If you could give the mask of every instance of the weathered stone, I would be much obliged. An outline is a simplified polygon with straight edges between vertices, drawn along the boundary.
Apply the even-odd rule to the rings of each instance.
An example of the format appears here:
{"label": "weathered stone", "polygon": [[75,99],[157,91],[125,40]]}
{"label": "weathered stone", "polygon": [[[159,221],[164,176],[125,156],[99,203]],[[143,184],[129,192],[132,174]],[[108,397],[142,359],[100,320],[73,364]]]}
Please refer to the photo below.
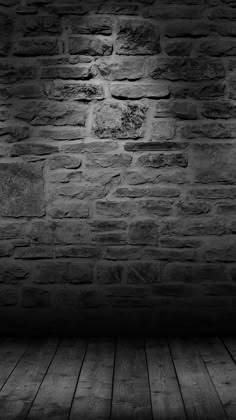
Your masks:
{"label": "weathered stone", "polygon": [[223,100],[221,101],[210,101],[203,103],[203,108],[202,113],[204,117],[209,118],[215,119],[219,118],[220,119],[224,119],[235,118],[236,116],[236,105],[229,101]]}
{"label": "weathered stone", "polygon": [[172,201],[162,200],[156,200],[149,199],[145,200],[141,200],[137,202],[137,213],[139,214],[143,214],[147,216],[157,215],[160,216],[167,216],[172,215],[173,211],[173,203]]}
{"label": "weathered stone", "polygon": [[93,72],[91,68],[91,67],[80,65],[82,66],[74,66],[64,65],[58,66],[53,66],[43,67],[41,71],[41,78],[44,79],[61,79],[88,80],[92,78],[93,76]]}
{"label": "weathered stone", "polygon": [[158,26],[145,21],[141,22],[132,20],[121,20],[119,23],[119,27],[116,40],[116,53],[119,54],[135,55],[156,54],[160,53],[160,37],[159,30]]}
{"label": "weathered stone", "polygon": [[86,135],[86,129],[83,127],[73,127],[67,126],[69,127],[61,128],[55,128],[57,127],[50,129],[41,129],[39,132],[39,137],[43,138],[44,139],[54,140],[58,141],[73,140],[83,139]]}
{"label": "weathered stone", "polygon": [[32,40],[24,39],[17,41],[14,45],[14,54],[18,56],[35,56],[48,55],[59,54],[60,52],[59,43],[57,40],[48,38],[44,39],[36,39],[36,38]]}
{"label": "weathered stone", "polygon": [[191,218],[187,219],[177,219],[174,221],[168,221],[162,224],[161,229],[161,235],[178,235],[189,236],[200,235],[198,236],[205,235],[222,235],[227,233],[227,229],[226,224],[224,220],[220,218],[212,218],[198,219]]}
{"label": "weathered stone", "polygon": [[210,262],[220,261],[221,262],[235,262],[236,246],[235,240],[231,240],[227,239],[227,241],[223,241],[219,244],[218,244],[213,245],[212,243],[211,249],[206,250],[206,260]]}
{"label": "weathered stone", "polygon": [[161,260],[166,261],[192,261],[196,260],[196,254],[195,250],[187,249],[188,250],[182,249],[160,249],[155,247],[149,248],[151,247],[145,247],[144,252],[143,254],[145,258],[149,258],[149,259],[161,261]]}
{"label": "weathered stone", "polygon": [[223,20],[222,23],[220,21],[213,25],[212,24],[212,29],[217,33],[220,35],[225,36],[236,36],[236,27],[235,22],[233,22],[227,21],[227,25],[226,25]]}
{"label": "weathered stone", "polygon": [[128,142],[124,145],[124,149],[127,151],[134,152],[141,151],[139,152],[150,151],[171,151],[176,150],[174,151],[182,150],[186,149],[188,147],[188,143],[181,142],[163,141],[152,141],[150,142],[137,142],[131,143],[133,142]]}
{"label": "weathered stone", "polygon": [[95,154],[91,154],[87,156],[86,165],[87,168],[120,168],[129,167],[132,160],[131,156],[127,154],[103,154],[97,153]]}
{"label": "weathered stone", "polygon": [[105,141],[103,142],[99,140],[99,141],[84,142],[76,143],[68,145],[64,145],[61,150],[66,153],[73,153],[71,154],[78,153],[102,153],[111,152],[117,150],[119,146],[117,142],[113,141]]}
{"label": "weathered stone", "polygon": [[220,139],[230,138],[234,138],[236,133],[236,124],[227,124],[220,122],[197,122],[192,124],[186,124],[182,129],[181,133],[184,138],[190,139],[207,137],[213,139],[213,138]]}
{"label": "weathered stone", "polygon": [[28,216],[36,216],[41,217],[44,213],[44,201],[43,184],[42,169],[41,165],[11,162],[12,163],[0,163],[0,190],[1,194],[0,213],[3,216],[13,217]]}
{"label": "weathered stone", "polygon": [[102,185],[99,183],[90,184],[86,183],[82,183],[80,184],[76,183],[72,184],[64,186],[57,190],[58,195],[62,197],[76,198],[81,200],[86,199],[87,199],[91,200],[104,198],[107,194],[107,190],[106,186]]}
{"label": "weathered stone", "polygon": [[22,306],[25,308],[47,308],[50,304],[50,292],[46,290],[44,290],[34,287],[24,287],[22,290]]}
{"label": "weathered stone", "polygon": [[51,170],[62,169],[78,169],[81,165],[81,158],[73,156],[65,155],[61,154],[59,155],[50,157],[50,158],[48,161],[48,165]]}
{"label": "weathered stone", "polygon": [[220,204],[217,205],[216,213],[219,214],[226,215],[230,215],[234,216],[236,213],[236,204],[227,202]]}
{"label": "weathered stone", "polygon": [[58,200],[54,202],[49,204],[47,208],[47,212],[51,217],[56,219],[63,218],[88,218],[89,214],[89,208],[87,203],[82,202],[75,200]]}
{"label": "weathered stone", "polygon": [[0,56],[4,56],[7,55],[8,52],[10,47],[11,42],[11,38],[13,27],[12,21],[10,18],[10,17],[3,13],[0,13]]}
{"label": "weathered stone", "polygon": [[97,13],[102,14],[106,14],[125,15],[136,15],[138,11],[138,6],[137,4],[133,4],[129,2],[125,1],[117,1],[111,0],[113,1],[109,2],[102,3],[97,12]]}
{"label": "weathered stone", "polygon": [[188,56],[186,57],[190,56],[194,48],[194,44],[192,41],[186,40],[188,41],[184,40],[180,39],[182,40],[171,40],[167,41],[165,45],[165,49],[166,53],[170,56],[179,56],[181,57]]}
{"label": "weathered stone", "polygon": [[26,268],[26,267],[14,262],[5,262],[0,264],[0,282],[15,284],[20,282],[27,278],[29,272]]}
{"label": "weathered stone", "polygon": [[102,232],[104,233],[97,232],[99,233],[95,232],[92,235],[92,241],[96,243],[96,244],[107,245],[117,245],[126,244],[127,242],[127,236],[126,232]]}
{"label": "weathered stone", "polygon": [[124,272],[123,266],[120,264],[114,264],[106,262],[99,262],[96,266],[96,282],[99,284],[106,284],[121,283],[123,275],[123,270]]}
{"label": "weathered stone", "polygon": [[181,25],[178,21],[178,23],[171,23],[165,26],[165,34],[166,36],[171,38],[178,37],[200,37],[207,36],[210,34],[211,28],[210,24],[205,23],[201,22],[183,22]]}
{"label": "weathered stone", "polygon": [[144,168],[152,167],[150,168],[172,167],[186,167],[188,164],[187,154],[183,153],[171,153],[167,154],[161,153],[153,153],[151,154],[144,154],[140,156],[137,160],[137,166],[146,167]]}
{"label": "weathered stone", "polygon": [[90,246],[75,245],[73,246],[57,246],[57,247],[55,251],[55,256],[58,258],[62,257],[63,258],[90,258],[88,259],[95,258],[101,258],[102,252],[101,248],[100,247]]}
{"label": "weathered stone", "polygon": [[162,273],[162,280],[165,282],[173,282],[191,283],[195,284],[222,281],[224,282],[228,280],[228,277],[225,269],[222,265],[216,264],[193,264],[189,265],[183,264],[172,263],[166,265]]}
{"label": "weathered stone", "polygon": [[169,80],[199,81],[206,80],[211,80],[219,78],[224,77],[225,73],[223,63],[219,59],[183,58],[178,57],[174,58],[161,58],[157,58],[151,59],[150,64],[150,76],[155,79],[163,78]]}
{"label": "weathered stone", "polygon": [[73,262],[68,264],[67,269],[65,273],[65,278],[67,282],[74,284],[91,284],[93,281],[93,264],[80,262],[76,263]]}
{"label": "weathered stone", "polygon": [[122,230],[126,230],[127,228],[127,222],[122,220],[103,220],[97,219],[99,220],[94,220],[89,223],[89,224],[91,231],[100,232]]}
{"label": "weathered stone", "polygon": [[159,141],[165,140],[169,140],[174,138],[176,130],[176,124],[174,120],[169,119],[165,119],[161,120],[162,119],[157,119],[153,121],[152,130],[152,138],[155,140],[161,140]]}
{"label": "weathered stone", "polygon": [[5,63],[1,62],[3,63],[0,63],[0,79],[1,83],[12,83],[16,81],[21,81],[25,79],[32,79],[36,77],[36,67],[28,65],[18,64],[13,64],[9,62]]}
{"label": "weathered stone", "polygon": [[226,145],[222,144],[213,145],[205,144],[199,144],[192,146],[192,151],[189,158],[189,164],[193,170],[193,176],[195,182],[206,183],[213,183],[218,182],[231,184],[236,182],[236,170],[235,166],[236,152],[236,148],[230,144]]}
{"label": "weathered stone", "polygon": [[87,101],[97,99],[99,100],[104,99],[104,91],[102,86],[98,84],[93,84],[73,82],[53,81],[44,84],[44,91],[46,96],[50,99],[61,100],[65,100],[69,99],[74,100],[85,100]]}
{"label": "weathered stone", "polygon": [[18,298],[18,291],[15,289],[2,289],[1,287],[0,298],[0,305],[1,307],[8,306],[13,306],[17,305],[19,299]]}
{"label": "weathered stone", "polygon": [[199,201],[181,200],[183,201],[179,201],[176,205],[178,215],[187,215],[185,216],[192,215],[196,215],[208,214],[211,210],[211,205],[203,201]]}
{"label": "weathered stone", "polygon": [[75,16],[71,16],[68,21],[68,26],[70,26],[73,34],[92,34],[107,35],[111,35],[112,33],[113,23],[113,19],[107,16],[99,16],[99,18],[98,19],[96,15],[92,16],[88,16],[90,17],[85,16],[79,18]]}
{"label": "weathered stone", "polygon": [[41,221],[32,223],[32,228],[30,232],[30,236],[33,242],[39,244],[64,244],[84,243],[86,240],[88,234],[88,230],[85,222],[79,221],[74,221],[67,220],[63,221]]}
{"label": "weathered stone", "polygon": [[49,15],[40,15],[36,16],[22,16],[17,22],[17,32],[24,37],[31,36],[31,37],[49,35],[56,35],[61,33],[61,27],[59,18],[57,16]]}
{"label": "weathered stone", "polygon": [[189,101],[171,101],[161,100],[163,101],[158,101],[156,105],[155,114],[156,117],[171,117],[183,119],[196,119],[198,114],[197,112],[197,108],[195,104]]}
{"label": "weathered stone", "polygon": [[205,83],[198,83],[197,85],[193,84],[189,84],[185,86],[181,84],[172,84],[170,87],[170,93],[176,98],[185,99],[188,97],[201,100],[202,99],[210,99],[214,98],[223,97],[225,92],[225,86],[226,86],[224,82],[215,82],[209,83],[203,82]]}
{"label": "weathered stone", "polygon": [[208,16],[210,20],[211,19],[226,19],[234,21],[236,17],[236,9],[223,7],[214,7],[216,8],[212,8]]}
{"label": "weathered stone", "polygon": [[147,261],[148,262],[135,262],[131,264],[128,265],[127,281],[128,283],[137,284],[146,284],[155,283],[159,281],[159,266],[158,264]]}
{"label": "weathered stone", "polygon": [[96,211],[97,215],[99,215],[109,217],[125,217],[131,215],[135,206],[134,205],[131,201],[97,201],[96,204]]}
{"label": "weathered stone", "polygon": [[155,221],[151,219],[145,219],[143,220],[136,220],[131,223],[129,227],[128,237],[130,245],[131,244],[155,244],[157,243],[158,233],[158,227]]}
{"label": "weathered stone", "polygon": [[210,188],[196,188],[191,190],[190,189],[188,193],[191,198],[201,199],[205,200],[206,199],[214,200],[221,199],[235,199],[236,195],[236,188],[232,187],[231,188],[223,187],[212,187]]}
{"label": "weathered stone", "polygon": [[234,40],[230,40],[212,39],[208,38],[205,42],[199,42],[196,46],[196,50],[199,55],[210,56],[218,57],[223,56],[235,56],[236,52],[236,41]]}
{"label": "weathered stone", "polygon": [[87,107],[84,105],[71,102],[63,103],[55,102],[51,101],[33,101],[25,103],[22,103],[18,105],[17,109],[15,109],[15,116],[18,118],[31,123],[33,125],[53,125],[57,126],[70,125],[85,125],[87,114]]}
{"label": "weathered stone", "polygon": [[138,138],[144,136],[144,129],[147,107],[143,104],[131,102],[127,103],[128,104],[113,102],[107,102],[98,106],[96,109],[93,128],[96,135],[101,138]]}
{"label": "weathered stone", "polygon": [[43,97],[43,93],[41,87],[38,83],[34,83],[30,82],[32,83],[22,83],[13,87],[11,93],[13,97],[15,97],[23,99],[32,99],[39,98]]}
{"label": "weathered stone", "polygon": [[169,96],[169,86],[161,81],[161,83],[129,84],[114,83],[110,85],[110,90],[113,97],[123,99],[138,99],[147,97],[148,98],[163,98]]}
{"label": "weathered stone", "polygon": [[104,39],[96,38],[92,36],[79,36],[75,37],[70,37],[69,40],[69,52],[72,54],[82,54],[94,56],[104,56],[111,55],[113,47],[112,48],[112,43],[110,39]]}
{"label": "weathered stone", "polygon": [[109,246],[111,247],[107,247],[105,251],[104,258],[111,260],[125,260],[140,259],[142,255],[142,247],[132,246]]}
{"label": "weathered stone", "polygon": [[135,80],[140,79],[144,76],[145,72],[145,61],[143,57],[115,57],[108,59],[100,59],[95,62],[95,67],[101,75],[105,80],[116,80],[120,81],[125,80]]}
{"label": "weathered stone", "polygon": [[159,238],[159,243],[160,247],[169,248],[199,248],[202,244],[202,240],[200,239],[193,239],[186,237],[180,238],[182,237],[177,237],[169,236],[171,237],[165,236]]}
{"label": "weathered stone", "polygon": [[47,145],[49,144],[37,143],[21,143],[19,144],[14,144],[11,149],[10,152],[10,156],[17,157],[15,156],[28,155],[46,155],[58,152],[59,150],[57,146]]}

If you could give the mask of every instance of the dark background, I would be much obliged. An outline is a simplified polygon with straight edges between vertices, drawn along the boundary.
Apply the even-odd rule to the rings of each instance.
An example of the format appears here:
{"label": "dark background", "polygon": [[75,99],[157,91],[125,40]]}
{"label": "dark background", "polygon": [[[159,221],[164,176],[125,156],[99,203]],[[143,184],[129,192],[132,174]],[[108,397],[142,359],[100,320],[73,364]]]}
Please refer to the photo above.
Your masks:
{"label": "dark background", "polygon": [[10,334],[74,333],[78,334],[129,333],[228,333],[233,331],[235,322],[236,238],[236,168],[235,164],[236,110],[236,4],[234,0],[175,0],[147,1],[0,0],[0,7],[0,216],[0,332]]}

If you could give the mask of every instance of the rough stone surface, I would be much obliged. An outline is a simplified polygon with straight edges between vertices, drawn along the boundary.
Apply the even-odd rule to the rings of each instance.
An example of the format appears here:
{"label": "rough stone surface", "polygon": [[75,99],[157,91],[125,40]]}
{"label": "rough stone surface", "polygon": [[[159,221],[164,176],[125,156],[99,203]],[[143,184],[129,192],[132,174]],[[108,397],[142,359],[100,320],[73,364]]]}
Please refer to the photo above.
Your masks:
{"label": "rough stone surface", "polygon": [[94,123],[94,131],[97,136],[101,138],[107,138],[111,137],[116,138],[138,138],[143,136],[144,132],[145,117],[146,111],[146,106],[141,104],[135,103],[122,104],[114,102],[115,103],[109,102],[111,103],[105,103],[98,107],[96,113]]}
{"label": "rough stone surface", "polygon": [[156,54],[160,52],[160,47],[159,38],[160,38],[158,26],[148,23],[139,23],[138,21],[130,20],[123,20],[125,21],[120,21],[117,35],[116,44],[116,53],[119,54],[135,55]]}
{"label": "rough stone surface", "polygon": [[180,332],[199,335],[207,329],[209,334],[226,335],[235,331],[236,231],[236,47],[236,0],[0,0],[0,267],[0,303],[2,319],[0,330],[3,336],[26,330],[25,335],[37,332],[87,334],[167,334]]}
{"label": "rough stone surface", "polygon": [[44,213],[44,200],[43,187],[44,183],[42,173],[42,166],[37,164],[15,163],[11,162],[12,163],[0,163],[0,185],[1,195],[0,212],[2,216],[13,217],[17,217],[26,216],[30,217],[37,216],[42,216]]}

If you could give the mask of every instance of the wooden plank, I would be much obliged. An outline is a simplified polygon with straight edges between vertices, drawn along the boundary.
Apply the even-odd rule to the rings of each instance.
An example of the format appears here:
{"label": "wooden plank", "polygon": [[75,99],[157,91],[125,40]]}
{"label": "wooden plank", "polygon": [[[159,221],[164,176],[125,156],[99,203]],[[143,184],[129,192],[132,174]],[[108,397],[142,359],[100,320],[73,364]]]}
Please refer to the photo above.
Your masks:
{"label": "wooden plank", "polygon": [[153,415],[154,420],[185,420],[186,418],[183,402],[170,353],[168,345],[165,339],[159,338],[157,339],[147,339],[146,344],[147,359],[152,403]]}
{"label": "wooden plank", "polygon": [[92,339],[89,343],[76,391],[74,400],[72,406],[70,419],[73,420],[81,419],[86,420],[108,420],[110,416],[112,389],[113,372],[114,364],[114,341],[111,339]]}
{"label": "wooden plank", "polygon": [[0,392],[0,418],[6,420],[22,420],[24,419],[42,381],[48,367],[55,353],[59,341],[55,339],[48,339],[46,340],[34,340],[27,350]]}
{"label": "wooden plank", "polygon": [[227,418],[218,396],[207,371],[196,345],[192,340],[186,339],[174,339],[170,341],[170,347],[178,378],[187,414],[189,420],[201,420],[205,419],[212,420],[223,420]]}
{"label": "wooden plank", "polygon": [[12,372],[27,348],[30,340],[23,339],[7,338],[0,343],[0,391],[8,378]]}
{"label": "wooden plank", "polygon": [[112,410],[111,420],[118,420],[123,419],[127,420],[132,419],[148,420],[152,419],[150,395],[148,376],[144,343],[144,341],[138,339],[130,341],[123,339],[118,340],[115,367]]}
{"label": "wooden plank", "polygon": [[201,340],[198,340],[198,346],[202,357],[210,375],[214,385],[217,391],[224,408],[229,419],[236,420],[236,366],[234,362],[225,347],[219,339],[211,337],[213,338],[205,338]]}
{"label": "wooden plank", "polygon": [[28,415],[27,419],[32,420],[50,419],[51,420],[64,420],[68,418],[79,374],[83,360],[86,348],[86,341],[81,339],[72,338],[63,340],[56,353],[54,358],[44,379]]}
{"label": "wooden plank", "polygon": [[223,337],[222,340],[227,348],[228,350],[235,362],[236,364],[236,338],[232,337]]}

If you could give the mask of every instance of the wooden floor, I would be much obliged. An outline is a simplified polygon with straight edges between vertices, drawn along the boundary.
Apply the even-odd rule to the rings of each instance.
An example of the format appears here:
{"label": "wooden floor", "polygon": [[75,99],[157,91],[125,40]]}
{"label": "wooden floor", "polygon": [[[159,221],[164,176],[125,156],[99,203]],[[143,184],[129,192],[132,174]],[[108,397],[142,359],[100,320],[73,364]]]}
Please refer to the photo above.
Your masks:
{"label": "wooden floor", "polygon": [[190,419],[213,420],[236,419],[236,339],[211,337],[202,339],[162,339],[158,338],[136,339],[119,338],[115,339],[92,339],[68,338],[60,340],[54,338],[46,339],[17,339],[7,338],[0,341],[0,420],[20,419],[88,420],[127,419],[148,420],[182,420]]}

